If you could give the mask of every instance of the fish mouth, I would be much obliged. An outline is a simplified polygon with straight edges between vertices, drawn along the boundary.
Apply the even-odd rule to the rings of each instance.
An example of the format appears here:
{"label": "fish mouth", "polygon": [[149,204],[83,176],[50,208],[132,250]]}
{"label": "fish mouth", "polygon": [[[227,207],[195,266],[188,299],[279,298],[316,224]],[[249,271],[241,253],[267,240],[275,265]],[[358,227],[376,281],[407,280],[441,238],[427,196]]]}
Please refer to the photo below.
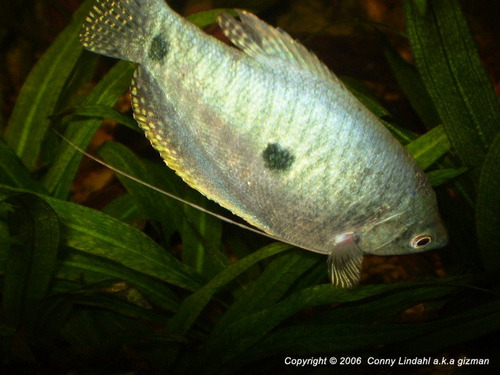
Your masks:
{"label": "fish mouth", "polygon": [[448,244],[449,240],[448,232],[443,222],[441,220],[440,223],[439,229],[436,236],[437,238],[438,239],[434,242],[434,246],[431,248],[439,248],[444,247]]}

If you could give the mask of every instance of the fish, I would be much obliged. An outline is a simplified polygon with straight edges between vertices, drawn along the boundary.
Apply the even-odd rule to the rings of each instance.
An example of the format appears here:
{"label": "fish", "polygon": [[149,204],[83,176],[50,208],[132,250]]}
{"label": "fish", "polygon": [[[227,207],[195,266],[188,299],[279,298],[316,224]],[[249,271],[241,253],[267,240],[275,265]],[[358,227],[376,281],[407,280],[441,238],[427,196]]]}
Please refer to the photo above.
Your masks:
{"label": "fish", "polygon": [[364,106],[317,56],[283,30],[273,27],[246,10],[236,10],[239,20],[224,11],[217,15],[217,22],[232,46],[209,35],[175,12],[162,0],[97,0],[86,18],[79,37],[84,48],[95,53],[137,63],[130,87],[134,118],[167,165],[189,185],[265,233],[300,248],[327,255],[329,274],[334,287],[353,287],[360,282],[363,254],[392,255],[415,253],[445,246],[448,240],[447,231],[439,214],[436,196],[425,174],[410,155],[373,113]]}

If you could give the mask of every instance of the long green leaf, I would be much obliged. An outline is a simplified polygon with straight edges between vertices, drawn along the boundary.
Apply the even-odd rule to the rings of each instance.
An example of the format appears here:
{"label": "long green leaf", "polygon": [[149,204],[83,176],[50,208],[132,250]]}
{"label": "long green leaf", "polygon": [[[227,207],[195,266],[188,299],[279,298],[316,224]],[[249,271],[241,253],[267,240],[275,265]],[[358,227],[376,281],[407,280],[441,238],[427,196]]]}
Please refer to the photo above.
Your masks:
{"label": "long green leaf", "polygon": [[[193,208],[182,208],[181,204],[168,196],[136,182],[118,173],[118,177],[129,193],[135,197],[144,218],[154,219],[153,225],[160,223],[162,228],[158,231],[163,233],[167,242],[175,230],[181,233],[183,244],[182,258],[185,263],[207,277],[211,277],[222,270],[228,263],[227,257],[220,252],[221,242],[222,226],[220,221]],[[144,164],[125,147],[113,142],[107,142],[99,151],[99,155],[109,164],[126,173],[159,188],[163,188],[169,192],[201,206],[205,205],[207,200],[198,193],[188,187],[172,172],[164,166],[157,174],[156,168],[147,168],[154,166]],[[173,181],[165,181],[160,177],[159,173],[164,177]]]}
{"label": "long green leaf", "polygon": [[39,335],[44,337],[47,343],[48,339],[56,337],[62,327],[63,327],[72,311],[75,296],[65,296],[66,298],[59,296],[49,296],[44,302],[39,314],[33,327]]}
{"label": "long green leaf", "polygon": [[458,1],[448,0],[438,0],[428,1],[426,10],[423,14],[413,0],[407,0],[403,2],[406,17],[407,33],[418,70],[443,122],[444,128],[453,147],[463,162],[468,166],[481,167],[488,148],[499,129],[500,108],[491,83],[481,63],[465,19],[460,9]]}
{"label": "long green leaf", "polygon": [[438,351],[481,337],[485,335],[494,333],[500,331],[500,299],[496,298],[486,303],[469,308],[464,311],[459,310],[455,315],[432,323],[422,324],[416,326],[421,328],[421,334],[408,342],[400,353],[408,355],[421,355]]}
{"label": "long green leaf", "polygon": [[172,332],[183,334],[189,330],[218,289],[227,284],[256,263],[264,259],[290,249],[290,245],[279,243],[274,243],[255,252],[243,259],[229,266],[204,286],[184,300],[176,315],[169,321],[169,327]]}
{"label": "long green leaf", "polygon": [[[420,356],[438,351],[496,331],[500,328],[499,299],[464,312],[458,311],[454,316],[428,323],[404,324],[399,323],[385,324],[365,324],[356,322],[340,324],[304,325],[298,325],[284,328],[264,339],[254,350],[258,357],[262,359],[280,353],[285,353],[297,356],[311,354],[343,352],[351,352],[383,345],[388,348],[386,353],[396,353],[401,356]],[[250,361],[254,352],[240,356],[240,361]],[[241,367],[241,363],[236,363],[235,368]]]}
{"label": "long green leaf", "polygon": [[197,275],[186,266],[175,259],[170,253],[166,252],[142,232],[102,213],[69,203],[45,198],[58,213],[65,228],[63,239],[66,245],[75,249],[94,255],[106,258],[147,275],[152,276],[178,286],[189,289],[195,289],[199,284]]}
{"label": "long green leaf", "polygon": [[427,176],[431,185],[435,187],[443,184],[463,174],[468,171],[469,168],[463,167],[461,168],[448,168],[431,171],[427,173]]}
{"label": "long green leaf", "polygon": [[[213,277],[225,268],[230,263],[226,256],[222,254],[221,249],[222,245],[221,241],[222,237],[222,222],[211,216],[192,207],[184,205],[183,214],[183,224],[181,234],[183,241],[183,261],[195,269],[206,277]],[[213,210],[213,205],[203,196],[191,189],[187,189],[184,196],[189,201],[209,210]]]}
{"label": "long green leaf", "polygon": [[[97,283],[112,279],[117,280],[124,280],[138,288],[143,295],[152,303],[167,311],[177,311],[179,304],[179,299],[164,281],[149,276],[118,263],[99,257],[93,256],[87,253],[75,250],[68,250],[65,254],[64,260],[60,264],[56,277],[62,280],[70,280],[76,282],[79,288],[86,285]],[[59,290],[59,292],[66,291],[68,290]]]}
{"label": "long green leaf", "polygon": [[9,224],[11,236],[18,241],[11,245],[5,269],[3,296],[3,304],[5,315],[12,324],[16,325],[25,319],[33,319],[36,315],[35,305],[44,298],[47,293],[55,268],[60,239],[60,232],[58,216],[51,206],[42,199],[33,194],[20,194],[8,200],[14,209],[9,216]]}
{"label": "long green leaf", "polygon": [[361,102],[372,112],[379,118],[385,117],[390,115],[389,111],[382,105],[377,97],[361,82],[357,80],[350,77],[342,77],[341,80],[347,87],[357,98]]}
{"label": "long green leaf", "polygon": [[373,113],[377,116],[380,120],[393,134],[401,143],[406,144],[410,142],[416,138],[416,135],[410,131],[385,120],[383,119],[390,115],[389,111],[385,108],[367,87],[361,82],[349,77],[341,77],[342,81],[355,96],[362,103]]}
{"label": "long green leaf", "polygon": [[423,328],[415,324],[411,325],[399,324],[382,324],[378,325],[368,324],[360,324],[355,322],[340,324],[333,322],[331,324],[311,325],[299,325],[284,328],[264,339],[260,347],[255,350],[259,354],[259,357],[264,358],[272,353],[278,353],[282,352],[291,353],[296,355],[312,353],[329,353],[342,352],[349,353],[350,351],[376,347],[394,342],[399,342],[405,339],[417,336],[422,332]]}
{"label": "long green leaf", "polygon": [[151,308],[145,308],[126,300],[121,295],[119,298],[106,290],[95,290],[93,287],[88,292],[82,291],[78,291],[79,296],[75,301],[76,304],[92,307],[98,307],[109,311],[113,311],[123,316],[153,322],[156,324],[160,324],[164,323],[164,317],[157,313],[153,312]]}
{"label": "long green leaf", "polygon": [[[94,256],[105,258],[146,275],[157,278],[171,284],[191,290],[199,289],[200,283],[200,277],[191,269],[180,262],[157,244],[149,237],[137,229],[98,211],[43,195],[38,195],[52,207],[59,217],[64,228],[61,241],[66,246]],[[0,189],[7,192],[16,192],[21,191],[8,186],[0,185]]]}
{"label": "long green leaf", "polygon": [[[110,343],[115,337],[121,336],[122,345],[126,334],[129,336],[137,335],[142,338],[152,329],[139,320],[133,321],[129,318],[108,310],[92,309],[85,306],[75,306],[74,310],[69,319],[62,332],[63,338],[73,346],[86,348],[90,353],[98,356],[102,356],[101,361],[108,360],[110,354],[103,354],[108,352]],[[112,354],[115,359],[121,362],[126,360],[123,346],[115,345],[114,350]]]}
{"label": "long green leaf", "polygon": [[[64,199],[68,196],[71,186],[83,155],[71,145],[66,142],[62,142],[59,148],[57,158],[44,178],[43,182],[47,190],[53,194],[53,196]],[[83,103],[84,106],[93,105],[99,105],[110,106],[114,105],[119,98],[125,91],[129,84],[133,72],[134,66],[127,62],[119,62],[113,67],[94,89],[87,99]],[[87,147],[95,132],[101,124],[102,120],[80,120],[71,121],[65,133],[65,137],[75,145],[83,149]]]}
{"label": "long green leaf", "polygon": [[12,185],[24,189],[42,193],[44,190],[43,186],[37,181],[33,179],[20,160],[10,147],[0,139],[0,183]]}
{"label": "long green leaf", "polygon": [[[163,229],[163,233],[168,241],[172,233],[176,230],[180,230],[182,221],[178,213],[181,207],[179,203],[164,195],[126,177],[121,174],[117,174],[117,177],[130,194],[134,197],[140,209],[143,218],[162,223]],[[106,142],[98,151],[99,156],[107,163],[127,174],[135,177],[145,182],[159,188],[160,184],[148,170],[144,164],[126,147],[116,142]],[[169,191],[174,194],[178,195],[179,191]]]}
{"label": "long green leaf", "polygon": [[380,33],[380,38],[384,47],[384,54],[399,85],[408,99],[411,105],[429,130],[441,122],[439,116],[429,95],[422,80],[414,66],[410,64],[404,59],[400,55],[394,47],[390,44],[382,33]]}
{"label": "long green leaf", "polygon": [[[320,261],[324,262],[323,257],[298,249],[294,251],[281,255],[270,264],[266,268],[262,275],[244,291],[225,313],[217,324],[211,335],[216,336],[233,322],[253,313],[270,307],[276,303],[299,277]],[[326,272],[326,265],[323,271]]]}
{"label": "long green leaf", "polygon": [[[317,306],[362,300],[366,298],[378,296],[388,293],[402,291],[405,287],[401,285],[377,285],[347,289],[334,289],[330,284],[326,284],[304,289],[285,299],[272,307],[247,316],[232,324],[218,336],[209,341],[200,355],[197,363],[185,364],[190,371],[203,370],[206,374],[216,373],[225,362],[246,352],[269,332],[285,320],[301,310]],[[411,290],[411,286],[406,285],[406,290]],[[226,347],[228,342],[232,343],[231,347]]]}
{"label": "long green leaf", "polygon": [[198,12],[191,15],[187,17],[188,20],[196,25],[201,28],[209,26],[217,22],[216,21],[217,15],[223,12],[231,14],[235,16],[238,14],[231,8],[216,8],[218,9],[213,9],[205,11]]}
{"label": "long green leaf", "polygon": [[71,108],[53,116],[53,118],[61,118],[69,115],[73,116],[92,117],[102,119],[109,119],[121,124],[127,127],[132,130],[142,134],[142,132],[133,118],[122,113],[111,107],[103,105],[91,104],[86,105],[81,105],[75,106]]}
{"label": "long green leaf", "polygon": [[[393,322],[401,313],[414,306],[430,301],[435,301],[450,294],[454,287],[449,285],[440,286],[438,285],[427,285],[416,285],[412,288],[401,287],[400,289],[392,290],[388,293],[379,295],[375,298],[366,300],[361,303],[345,303],[323,314],[321,321],[330,321],[338,323],[344,322],[347,323],[353,322],[362,323],[376,323]],[[426,306],[427,311],[431,314],[431,308]]]}
{"label": "long green leaf", "polygon": [[500,176],[500,133],[494,141],[487,155],[481,171],[476,206],[476,225],[483,264],[486,270],[493,271],[498,271],[500,267]]}
{"label": "long green leaf", "polygon": [[107,214],[129,224],[133,224],[141,218],[138,207],[136,203],[134,198],[129,194],[122,194],[109,203],[103,208],[102,212]]}
{"label": "long green leaf", "polygon": [[72,22],[55,40],[37,63],[26,80],[20,93],[9,121],[5,137],[6,141],[24,163],[28,170],[34,170],[45,136],[50,124],[49,116],[55,112],[59,97],[75,66],[82,51],[78,41],[78,31],[93,0],[87,0],[79,9]]}
{"label": "long green leaf", "polygon": [[450,144],[444,130],[443,126],[437,126],[410,143],[406,145],[407,150],[409,151],[416,160],[422,170],[425,170],[442,157],[450,148]]}

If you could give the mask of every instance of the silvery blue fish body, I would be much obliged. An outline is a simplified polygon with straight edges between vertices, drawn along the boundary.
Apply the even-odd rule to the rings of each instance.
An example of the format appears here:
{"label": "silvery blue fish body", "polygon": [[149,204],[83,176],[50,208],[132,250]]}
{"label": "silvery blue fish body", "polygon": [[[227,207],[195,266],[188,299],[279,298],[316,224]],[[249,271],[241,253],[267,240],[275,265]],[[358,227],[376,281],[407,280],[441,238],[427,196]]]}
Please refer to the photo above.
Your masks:
{"label": "silvery blue fish body", "polygon": [[99,0],[87,18],[80,37],[83,47],[98,53],[139,63],[131,87],[134,116],[168,166],[173,169],[190,185],[255,226],[284,241],[312,251],[329,255],[330,273],[335,286],[350,286],[358,284],[363,253],[384,255],[410,253],[442,246],[447,243],[447,236],[438,214],[435,195],[426,177],[412,158],[376,117],[357,100],[325,65],[287,34],[266,24],[250,13],[238,11],[241,22],[226,14],[219,15],[218,23],[237,49],[216,40],[172,11],[162,0]]}

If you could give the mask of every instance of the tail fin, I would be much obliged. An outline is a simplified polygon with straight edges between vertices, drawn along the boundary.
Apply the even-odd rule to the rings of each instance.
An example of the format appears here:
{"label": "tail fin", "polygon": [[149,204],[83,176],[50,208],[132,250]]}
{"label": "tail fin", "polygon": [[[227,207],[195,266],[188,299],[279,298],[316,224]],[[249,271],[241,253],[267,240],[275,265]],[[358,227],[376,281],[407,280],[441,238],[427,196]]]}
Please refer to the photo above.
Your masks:
{"label": "tail fin", "polygon": [[79,36],[83,47],[93,52],[104,55],[134,62],[140,62],[145,54],[147,44],[151,39],[155,29],[159,26],[164,14],[168,13],[169,9],[163,0],[97,0],[86,19]]}

